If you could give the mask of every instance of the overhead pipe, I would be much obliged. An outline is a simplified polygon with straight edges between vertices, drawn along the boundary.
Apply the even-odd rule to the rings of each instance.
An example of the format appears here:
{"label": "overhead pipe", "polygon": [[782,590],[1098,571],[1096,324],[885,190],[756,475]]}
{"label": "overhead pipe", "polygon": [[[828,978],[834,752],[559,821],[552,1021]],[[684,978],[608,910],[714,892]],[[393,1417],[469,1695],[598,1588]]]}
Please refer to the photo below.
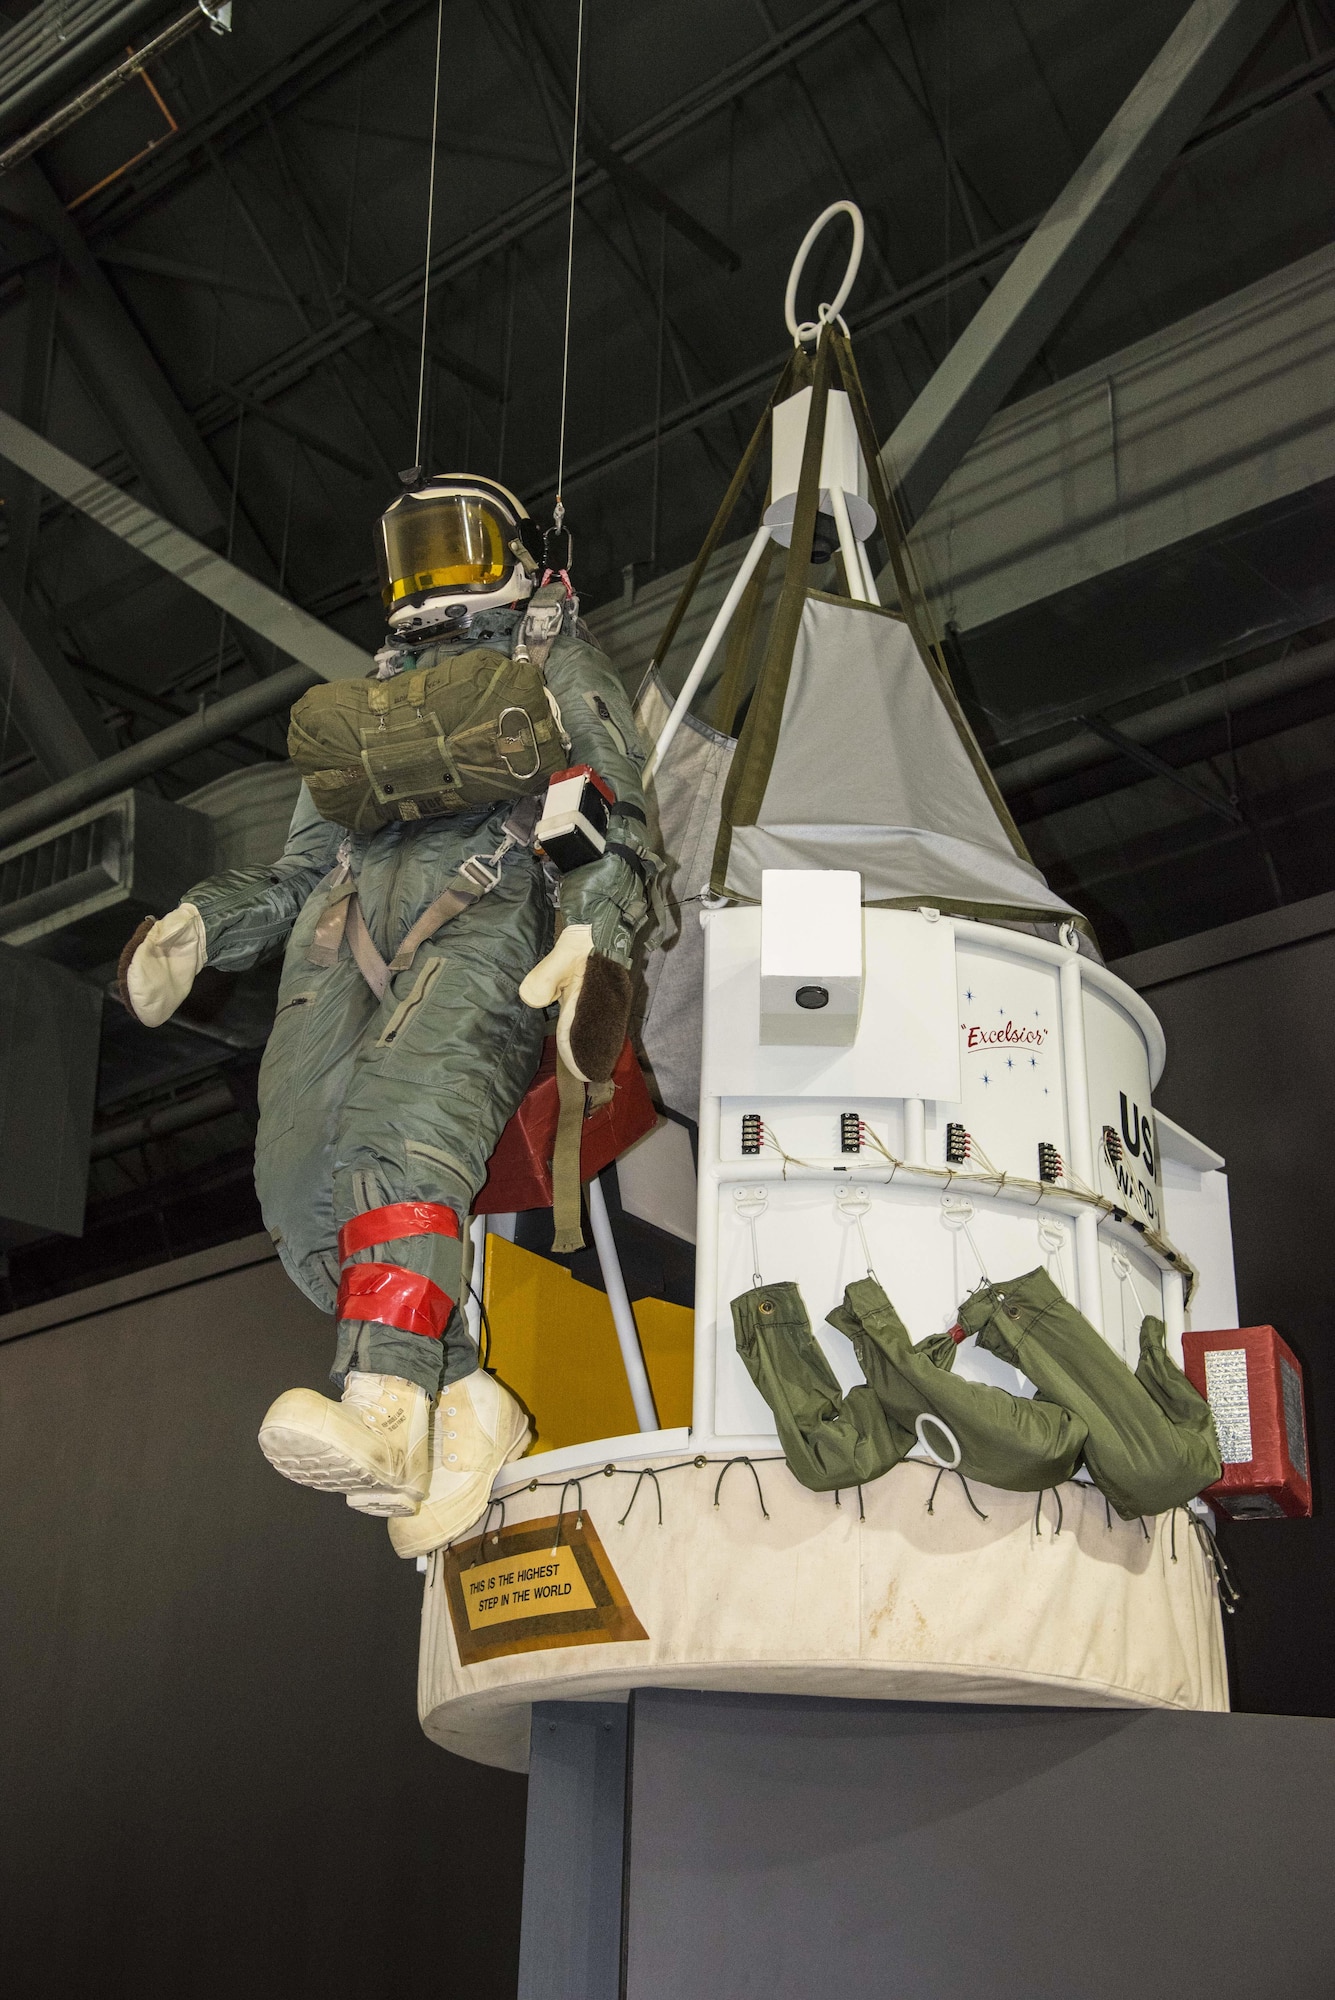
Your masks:
{"label": "overhead pipe", "polygon": [[[162,30],[138,51],[132,51],[110,70],[0,151],[0,174],[7,173],[87,115],[129,81],[143,73],[148,65],[208,20],[216,28],[222,27],[216,7],[211,11],[202,1]],[[171,133],[178,130],[174,121],[170,122]],[[226,30],[230,29],[230,7]]]}
{"label": "overhead pipe", "polygon": [[236,1111],[238,1107],[231,1090],[221,1083],[188,1099],[169,1104],[139,1117],[95,1131],[91,1139],[89,1157],[93,1160],[114,1156],[155,1140],[217,1120]]}
{"label": "overhead pipe", "polygon": [[7,846],[180,761],[292,703],[322,678],[312,667],[298,664],[201,709],[195,714],[0,812],[0,846]]}
{"label": "overhead pipe", "polygon": [[0,42],[0,129],[12,129],[18,118],[51,101],[61,86],[86,74],[90,67],[114,49],[124,47],[128,38],[163,12],[162,0],[130,0],[118,9],[92,3],[75,12],[67,11],[64,27],[65,39],[57,44],[58,52],[52,53],[56,9],[52,6],[38,7]]}
{"label": "overhead pipe", "polygon": [[[1148,744],[1218,720],[1229,714],[1322,681],[1335,673],[1335,640],[1330,640],[1132,715],[1115,719],[1117,731],[1138,744]],[[1087,726],[1061,742],[992,767],[1002,794],[1010,796],[1103,762],[1114,761],[1120,752]]]}

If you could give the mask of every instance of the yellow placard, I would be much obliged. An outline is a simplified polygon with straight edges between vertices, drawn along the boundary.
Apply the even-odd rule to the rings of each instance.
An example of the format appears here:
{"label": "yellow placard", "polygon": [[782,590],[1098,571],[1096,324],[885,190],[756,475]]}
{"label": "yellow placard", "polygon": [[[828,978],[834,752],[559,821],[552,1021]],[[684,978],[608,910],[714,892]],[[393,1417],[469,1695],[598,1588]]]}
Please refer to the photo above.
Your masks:
{"label": "yellow placard", "polygon": [[572,1547],[562,1545],[553,1551],[538,1551],[519,1557],[461,1570],[459,1580],[469,1627],[473,1632],[520,1619],[595,1609],[595,1603]]}
{"label": "yellow placard", "polygon": [[444,1550],[440,1570],[461,1667],[529,1650],[646,1640],[648,1636],[638,1621],[585,1507],[495,1531]]}

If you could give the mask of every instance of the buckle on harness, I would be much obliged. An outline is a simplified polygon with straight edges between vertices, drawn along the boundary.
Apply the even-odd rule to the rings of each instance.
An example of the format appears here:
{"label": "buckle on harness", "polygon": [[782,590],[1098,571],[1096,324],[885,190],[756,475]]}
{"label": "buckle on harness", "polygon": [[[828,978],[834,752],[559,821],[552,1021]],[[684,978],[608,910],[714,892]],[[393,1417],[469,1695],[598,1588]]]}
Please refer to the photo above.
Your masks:
{"label": "buckle on harness", "polygon": [[475,855],[467,857],[460,866],[458,873],[479,895],[485,895],[495,888],[501,877],[501,863],[510,846],[507,842],[491,856]]}

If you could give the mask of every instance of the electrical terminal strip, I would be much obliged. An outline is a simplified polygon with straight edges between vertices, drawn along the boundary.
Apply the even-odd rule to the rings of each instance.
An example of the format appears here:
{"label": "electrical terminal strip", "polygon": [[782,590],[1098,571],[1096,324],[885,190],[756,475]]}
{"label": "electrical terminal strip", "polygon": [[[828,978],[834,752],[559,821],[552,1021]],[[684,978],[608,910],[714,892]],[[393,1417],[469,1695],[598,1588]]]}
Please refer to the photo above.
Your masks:
{"label": "electrical terminal strip", "polygon": [[759,1114],[749,1113],[742,1117],[742,1140],[741,1149],[744,1157],[758,1156],[761,1152],[765,1137],[764,1125]]}
{"label": "electrical terminal strip", "polygon": [[1040,1142],[1038,1146],[1038,1176],[1041,1183],[1050,1184],[1059,1182],[1064,1177],[1065,1169],[1063,1159],[1055,1146],[1048,1142]]}
{"label": "electrical terminal strip", "polygon": [[1104,1153],[1110,1164],[1115,1166],[1120,1163],[1123,1157],[1123,1146],[1121,1138],[1112,1125],[1104,1125],[1102,1129],[1102,1138]]}
{"label": "electrical terminal strip", "polygon": [[964,1165],[970,1158],[972,1151],[972,1141],[970,1135],[962,1123],[948,1122],[946,1126],[945,1153],[946,1163],[952,1166]]}
{"label": "electrical terminal strip", "polygon": [[861,1152],[866,1136],[866,1128],[862,1119],[856,1112],[845,1112],[840,1115],[840,1149],[843,1154],[857,1154]]}

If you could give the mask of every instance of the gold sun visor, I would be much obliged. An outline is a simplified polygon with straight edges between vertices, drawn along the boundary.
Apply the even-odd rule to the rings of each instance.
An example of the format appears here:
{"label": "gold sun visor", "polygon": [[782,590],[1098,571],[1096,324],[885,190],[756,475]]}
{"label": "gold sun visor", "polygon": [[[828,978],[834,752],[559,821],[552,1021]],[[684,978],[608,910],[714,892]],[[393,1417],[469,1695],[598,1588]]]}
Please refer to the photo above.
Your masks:
{"label": "gold sun visor", "polygon": [[382,597],[387,609],[421,593],[458,590],[464,601],[471,593],[493,590],[511,574],[516,560],[507,543],[514,531],[489,500],[479,495],[427,492],[403,495],[380,519],[376,542]]}

